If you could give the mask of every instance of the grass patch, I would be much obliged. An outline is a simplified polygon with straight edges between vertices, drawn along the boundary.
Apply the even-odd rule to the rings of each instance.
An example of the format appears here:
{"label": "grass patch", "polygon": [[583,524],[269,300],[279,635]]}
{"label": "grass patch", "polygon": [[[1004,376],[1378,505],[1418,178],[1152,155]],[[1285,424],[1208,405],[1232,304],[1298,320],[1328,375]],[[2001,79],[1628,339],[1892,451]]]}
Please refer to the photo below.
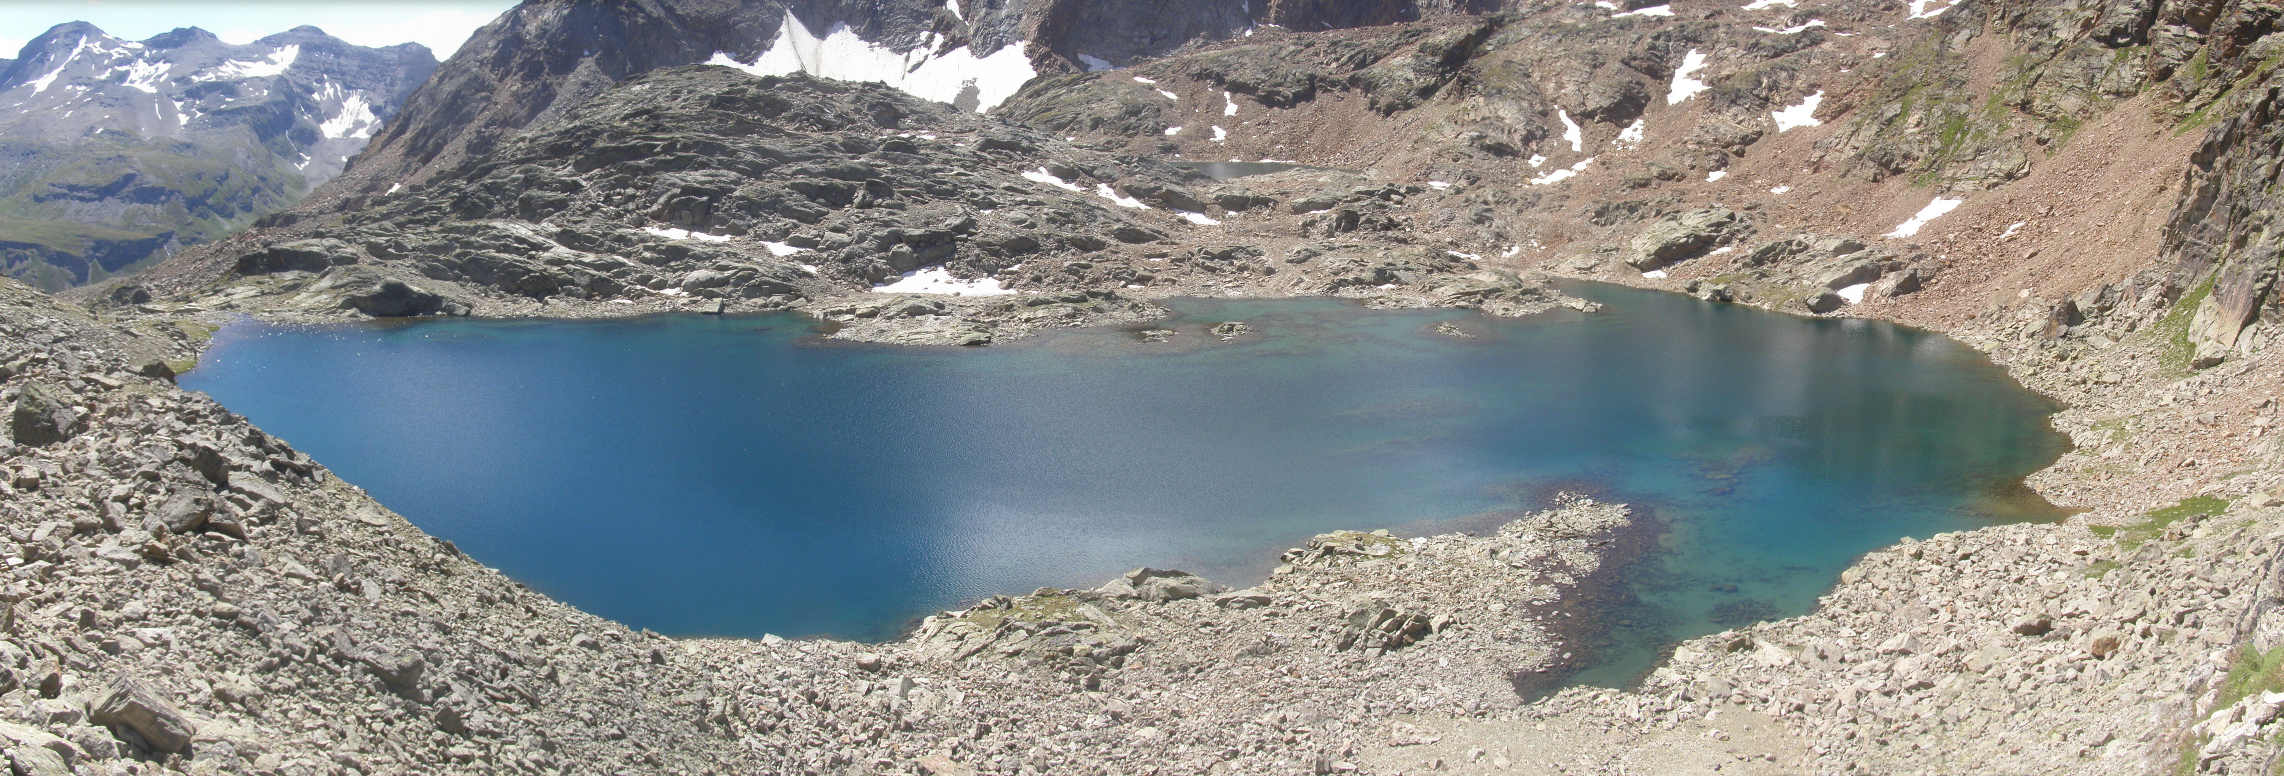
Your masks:
{"label": "grass patch", "polygon": [[1053,621],[1064,622],[1090,620],[1080,610],[1081,602],[1066,594],[1055,592],[1014,597],[1006,608],[971,609],[959,618],[976,625],[988,632],[1006,621],[1027,622],[1040,622]]}
{"label": "grass patch", "polygon": [[2082,572],[2085,577],[2091,579],[2100,579],[2110,572],[2120,568],[2121,564],[2114,560],[2102,559],[2088,565]]}
{"label": "grass patch", "polygon": [[[2248,644],[2241,644],[2232,651],[2229,669],[2221,681],[2213,711],[2227,708],[2246,698],[2259,693],[2284,691],[2284,645],[2264,652]],[[2207,740],[2205,736],[2184,737],[2180,757],[2173,771],[2179,774],[2194,774],[2197,761],[2197,754]]]}
{"label": "grass patch", "polygon": [[2175,303],[2152,331],[2165,345],[2160,354],[2160,367],[2168,373],[2183,375],[2190,373],[2194,355],[2194,346],[2190,339],[2190,330],[2197,308],[2210,296],[2217,278],[2217,269]]}
{"label": "grass patch", "polygon": [[2112,418],[2095,422],[2090,426],[2091,430],[2104,434],[2105,441],[2114,442],[2130,439],[2131,433],[2128,427],[2126,418]]}
{"label": "grass patch", "polygon": [[2174,524],[2186,519],[2223,514],[2229,505],[2228,500],[2209,495],[2200,495],[2184,499],[2174,505],[2145,513],[2141,521],[2123,526],[2105,525],[2088,525],[2089,530],[2098,536],[2118,539],[2126,550],[2136,549]]}

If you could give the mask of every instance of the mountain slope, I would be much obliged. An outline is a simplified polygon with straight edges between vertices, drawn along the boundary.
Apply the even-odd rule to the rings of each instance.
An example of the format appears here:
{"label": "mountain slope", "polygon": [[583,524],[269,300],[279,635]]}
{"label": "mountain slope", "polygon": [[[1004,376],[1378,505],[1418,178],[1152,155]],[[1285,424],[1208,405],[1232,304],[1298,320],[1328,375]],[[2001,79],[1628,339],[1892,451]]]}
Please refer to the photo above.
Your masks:
{"label": "mountain slope", "polygon": [[10,162],[0,176],[0,270],[51,290],[116,275],[245,226],[255,218],[295,203],[302,194],[334,177],[435,65],[427,50],[412,43],[381,49],[351,46],[306,26],[238,47],[198,29],[181,29],[138,42],[119,40],[84,22],[57,26],[25,46],[18,58],[0,69],[0,157]]}

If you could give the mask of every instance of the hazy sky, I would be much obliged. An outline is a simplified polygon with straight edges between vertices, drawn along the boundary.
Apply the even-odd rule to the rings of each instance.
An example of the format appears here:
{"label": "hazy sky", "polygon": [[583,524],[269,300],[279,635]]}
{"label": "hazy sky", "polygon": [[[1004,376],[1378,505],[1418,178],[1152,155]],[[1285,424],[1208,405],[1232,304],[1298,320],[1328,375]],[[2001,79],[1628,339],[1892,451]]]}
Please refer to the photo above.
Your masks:
{"label": "hazy sky", "polygon": [[473,31],[515,5],[514,0],[303,0],[296,2],[281,0],[57,0],[43,2],[0,0],[0,58],[14,58],[23,45],[55,25],[71,21],[86,21],[121,39],[139,40],[179,27],[201,27],[236,45],[305,24],[317,26],[336,37],[357,45],[381,46],[413,41],[429,47],[440,61],[448,57]]}

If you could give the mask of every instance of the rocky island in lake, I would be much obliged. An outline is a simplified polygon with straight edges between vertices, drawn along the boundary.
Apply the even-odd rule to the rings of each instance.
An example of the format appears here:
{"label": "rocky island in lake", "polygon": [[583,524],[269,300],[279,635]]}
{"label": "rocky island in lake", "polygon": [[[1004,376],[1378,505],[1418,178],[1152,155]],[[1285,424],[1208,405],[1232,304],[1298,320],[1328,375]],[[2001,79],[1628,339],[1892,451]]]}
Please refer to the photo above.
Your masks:
{"label": "rocky island in lake", "polygon": [[2275,13],[2257,3],[1801,0],[1555,3],[893,0],[868,6],[771,0],[524,1],[435,64],[418,46],[358,47],[306,25],[240,46],[197,29],[201,5],[151,8],[184,29],[136,40],[65,22],[1,61],[0,344],[0,765],[10,774],[2273,773],[2284,737],[2284,453],[2275,184],[2283,140]]}

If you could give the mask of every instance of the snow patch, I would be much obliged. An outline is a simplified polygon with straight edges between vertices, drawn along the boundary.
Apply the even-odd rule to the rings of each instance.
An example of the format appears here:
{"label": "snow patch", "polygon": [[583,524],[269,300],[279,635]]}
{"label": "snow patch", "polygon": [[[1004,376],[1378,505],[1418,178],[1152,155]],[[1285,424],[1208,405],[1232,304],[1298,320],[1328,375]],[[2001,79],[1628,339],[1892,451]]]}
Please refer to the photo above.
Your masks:
{"label": "snow patch", "polygon": [[1141,76],[1134,76],[1132,77],[1135,82],[1147,85],[1155,85],[1158,81]]}
{"label": "snow patch", "polygon": [[759,76],[804,72],[821,78],[882,83],[923,99],[956,104],[964,97],[972,98],[979,113],[1003,102],[1037,74],[1020,45],[1009,45],[980,57],[967,45],[938,55],[925,45],[904,54],[864,40],[845,23],[835,23],[821,39],[788,11],[773,43],[752,63],[742,63],[719,51],[706,64],[726,66]]}
{"label": "snow patch", "polygon": [[162,61],[137,61],[124,67],[127,73],[123,83],[126,87],[156,95],[160,81],[164,79],[172,64]]}
{"label": "snow patch", "polygon": [[1928,223],[1950,212],[1963,203],[1963,199],[1937,197],[1908,220],[1900,224],[1892,231],[1883,236],[1889,238],[1906,238],[1914,236]]}
{"label": "snow patch", "polygon": [[1453,185],[1447,181],[1435,180],[1425,182],[1429,188],[1440,191],[1447,190]]}
{"label": "snow patch", "polygon": [[1581,152],[1583,147],[1583,139],[1582,128],[1573,120],[1569,117],[1566,110],[1558,108],[1558,117],[1565,129],[1563,138],[1570,145],[1572,152]]}
{"label": "snow patch", "polygon": [[997,279],[987,277],[971,280],[963,280],[955,277],[941,266],[916,270],[902,275],[891,283],[873,287],[872,291],[880,293],[909,294],[942,294],[972,296],[992,296],[1012,294],[1013,290],[1004,288]]}
{"label": "snow patch", "polygon": [[357,92],[352,92],[344,97],[339,111],[320,125],[321,134],[329,138],[369,138],[379,122],[364,94]]}
{"label": "snow patch", "polygon": [[1668,105],[1677,104],[1707,90],[1710,86],[1694,77],[1706,66],[1706,56],[1692,48],[1686,53],[1682,65],[1675,70],[1668,96]]}
{"label": "snow patch", "polygon": [[[782,257],[805,253],[808,249],[798,247],[782,242],[761,241],[762,246],[773,256]],[[810,274],[815,274],[813,270]]]}
{"label": "snow patch", "polygon": [[1645,120],[1637,119],[1619,133],[1613,142],[1614,146],[1620,149],[1629,149],[1635,147],[1645,139]]}
{"label": "snow patch", "polygon": [[394,183],[384,194],[384,196],[394,195],[403,189],[403,184],[399,183]]}
{"label": "snow patch", "polygon": [[1800,33],[1812,28],[1822,27],[1826,26],[1825,22],[1819,19],[1815,19],[1796,26],[1781,29],[1777,28],[1758,26],[1753,27],[1754,30],[1765,33],[1790,35]]}
{"label": "snow patch", "polygon": [[1535,154],[1527,160],[1530,167],[1539,168],[1547,161],[1547,157]]}
{"label": "snow patch", "polygon": [[1586,170],[1589,165],[1595,161],[1595,157],[1589,157],[1566,168],[1557,169],[1532,178],[1529,182],[1532,185],[1549,185],[1556,184],[1576,176]]}
{"label": "snow patch", "polygon": [[1083,188],[1057,177],[1042,167],[1036,170],[1023,172],[1021,176],[1026,179],[1074,192],[1084,192]]}
{"label": "snow patch", "polygon": [[1238,112],[1238,106],[1234,101],[1230,92],[1225,90],[1222,93],[1225,103],[1223,114],[1225,116],[1236,116]]}
{"label": "snow patch", "polygon": [[1671,17],[1675,15],[1670,5],[1658,5],[1615,14],[1612,18],[1633,16],[1654,17]]}
{"label": "snow patch", "polygon": [[1184,211],[1173,211],[1178,216],[1194,224],[1204,226],[1216,226],[1221,224],[1222,222],[1203,213]]}
{"label": "snow patch", "polygon": [[1160,95],[1170,100],[1179,101],[1179,97],[1176,93],[1163,89],[1156,89],[1155,91]]}
{"label": "snow patch", "polygon": [[1641,277],[1645,279],[1665,279],[1669,275],[1663,270],[1653,270],[1641,273]]}
{"label": "snow patch", "polygon": [[1075,55],[1088,72],[1102,72],[1115,69],[1109,61],[1082,52]]}
{"label": "snow patch", "polygon": [[729,236],[707,234],[679,228],[643,227],[642,231],[652,235],[674,240],[692,239],[707,242],[727,242],[733,238]]}
{"label": "snow patch", "polygon": [[1167,136],[1173,136],[1178,135],[1185,127],[1177,125],[1166,129],[1163,134]]}
{"label": "snow patch", "polygon": [[1768,193],[1779,195],[1788,193],[1793,189],[1788,185],[1780,185],[1770,189]]}
{"label": "snow patch", "polygon": [[2010,238],[2019,232],[2021,228],[2025,226],[2027,222],[2018,221],[2011,224],[2005,229],[1999,237],[1999,239],[2006,239]]}
{"label": "snow patch", "polygon": [[1915,20],[1932,18],[1942,14],[1955,4],[1951,2],[1943,2],[1942,7],[1930,8],[1943,0],[1908,0],[1910,14],[1909,19]]}
{"label": "snow patch", "polygon": [[1836,293],[1850,304],[1860,303],[1865,293],[1870,287],[1871,283],[1866,282],[1851,285],[1838,289]]}
{"label": "snow patch", "polygon": [[1211,126],[1212,134],[1212,141],[1217,143],[1224,142],[1228,135],[1227,131],[1222,127],[1218,125]]}
{"label": "snow patch", "polygon": [[960,5],[959,0],[946,0],[946,8],[954,18],[964,22],[964,16]]}
{"label": "snow patch", "polygon": [[273,51],[268,57],[257,60],[229,60],[209,71],[217,80],[232,80],[274,77],[283,74],[298,58],[301,49],[297,43]]}
{"label": "snow patch", "polygon": [[1705,182],[1715,182],[1720,180],[1727,175],[1727,171],[1723,170],[1717,170],[1708,173],[1705,178]]}
{"label": "snow patch", "polygon": [[821,274],[821,269],[818,265],[802,263],[797,263],[793,265],[807,274],[814,276]]}
{"label": "snow patch", "polygon": [[1779,6],[1796,7],[1796,0],[1754,0],[1740,8],[1747,11],[1760,10]]}
{"label": "snow patch", "polygon": [[1813,115],[1820,105],[1824,93],[1820,90],[1803,99],[1799,104],[1770,113],[1776,125],[1777,132],[1781,133],[1792,129],[1817,126],[1821,124]]}
{"label": "snow patch", "polygon": [[1109,184],[1098,184],[1096,188],[1096,194],[1120,207],[1145,210],[1150,209],[1147,205],[1135,198],[1119,195]]}
{"label": "snow patch", "polygon": [[75,45],[73,50],[57,63],[54,68],[40,78],[26,82],[34,87],[34,95],[42,93],[49,88],[61,73],[79,54],[86,47],[87,39],[84,34]]}

